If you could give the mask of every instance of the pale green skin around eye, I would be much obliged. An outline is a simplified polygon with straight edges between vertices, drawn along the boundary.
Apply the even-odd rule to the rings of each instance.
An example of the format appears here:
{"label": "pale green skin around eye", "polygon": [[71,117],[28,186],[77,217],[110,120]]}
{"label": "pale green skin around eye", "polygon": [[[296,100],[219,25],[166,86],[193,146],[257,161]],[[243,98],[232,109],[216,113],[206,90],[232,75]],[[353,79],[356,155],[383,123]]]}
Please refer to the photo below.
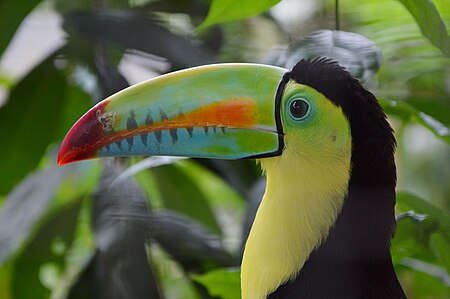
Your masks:
{"label": "pale green skin around eye", "polygon": [[[283,128],[285,135],[285,146],[302,154],[308,154],[317,155],[317,151],[324,154],[336,155],[340,153],[347,153],[351,143],[351,139],[348,121],[341,109],[335,105],[322,94],[311,87],[291,81],[286,85],[281,102],[281,116]],[[301,99],[306,101],[309,105],[309,110],[306,116],[299,120],[293,118],[289,110],[289,104],[295,99]]]}

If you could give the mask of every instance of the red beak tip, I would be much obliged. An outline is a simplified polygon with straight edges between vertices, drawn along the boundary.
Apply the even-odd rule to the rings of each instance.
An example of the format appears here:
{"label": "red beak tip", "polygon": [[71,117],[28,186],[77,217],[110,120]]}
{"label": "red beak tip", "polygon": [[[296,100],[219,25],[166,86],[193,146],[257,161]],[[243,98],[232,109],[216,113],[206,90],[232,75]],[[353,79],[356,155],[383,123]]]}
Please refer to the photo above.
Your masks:
{"label": "red beak tip", "polygon": [[61,148],[58,154],[57,161],[57,165],[61,166],[75,162],[92,159],[96,157],[95,151],[84,151],[70,150],[66,150],[63,148]]}
{"label": "red beak tip", "polygon": [[58,166],[62,166],[67,164],[71,162],[66,160],[69,160],[65,157],[68,156],[64,154],[60,151],[58,154],[57,162]]}
{"label": "red beak tip", "polygon": [[63,166],[67,164],[66,162],[62,160],[58,160],[57,163],[58,166]]}

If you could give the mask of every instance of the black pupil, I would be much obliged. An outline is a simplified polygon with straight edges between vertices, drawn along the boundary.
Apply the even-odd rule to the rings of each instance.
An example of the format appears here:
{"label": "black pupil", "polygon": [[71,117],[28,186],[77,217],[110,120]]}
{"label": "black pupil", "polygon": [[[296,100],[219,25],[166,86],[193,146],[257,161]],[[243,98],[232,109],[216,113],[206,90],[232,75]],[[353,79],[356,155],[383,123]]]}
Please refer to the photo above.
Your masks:
{"label": "black pupil", "polygon": [[298,119],[302,118],[307,114],[309,106],[307,102],[303,100],[295,100],[291,102],[290,107],[290,112],[293,117]]}

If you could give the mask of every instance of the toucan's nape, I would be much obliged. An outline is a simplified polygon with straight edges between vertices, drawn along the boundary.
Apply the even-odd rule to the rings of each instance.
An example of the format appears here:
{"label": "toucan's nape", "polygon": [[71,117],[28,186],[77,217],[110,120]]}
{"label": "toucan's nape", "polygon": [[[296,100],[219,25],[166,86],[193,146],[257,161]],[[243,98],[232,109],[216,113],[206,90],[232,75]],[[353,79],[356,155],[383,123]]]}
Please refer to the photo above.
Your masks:
{"label": "toucan's nape", "polygon": [[395,227],[394,213],[396,174],[394,159],[395,140],[390,126],[375,97],[337,63],[328,59],[301,60],[291,71],[271,66],[248,64],[223,64],[198,67],[161,76],[126,89],[101,102],[90,110],[72,127],[62,144],[58,157],[60,165],[80,160],[108,156],[151,155],[169,155],[227,159],[258,158],[267,177],[266,192],[259,208],[245,247],[241,270],[242,299],[287,298],[405,298],[403,292],[395,275],[389,250],[389,243]]}

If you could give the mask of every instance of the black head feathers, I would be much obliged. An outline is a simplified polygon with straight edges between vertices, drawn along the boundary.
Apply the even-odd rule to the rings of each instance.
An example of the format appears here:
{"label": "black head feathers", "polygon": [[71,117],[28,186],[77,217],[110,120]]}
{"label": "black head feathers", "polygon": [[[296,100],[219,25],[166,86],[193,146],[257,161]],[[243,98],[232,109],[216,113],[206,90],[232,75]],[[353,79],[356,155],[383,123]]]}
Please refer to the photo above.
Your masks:
{"label": "black head feathers", "polygon": [[337,105],[342,107],[342,100],[339,96],[339,92],[340,90],[344,91],[350,89],[357,89],[361,86],[358,80],[353,77],[346,69],[342,67],[335,61],[328,58],[320,57],[318,58],[305,60],[303,59],[295,65],[291,72],[287,73],[289,78],[297,82],[312,87],[325,95],[329,99]]}
{"label": "black head feathers", "polygon": [[[375,97],[361,85],[359,81],[350,74],[346,69],[342,67],[335,61],[331,59],[322,57],[311,59],[303,59],[295,65],[291,72],[285,74],[288,78],[302,84],[312,87],[323,94],[336,105],[341,107],[349,118],[352,111],[352,107],[363,105],[368,105],[367,109],[372,109],[376,112],[380,113],[384,119],[384,116]],[[358,99],[349,95],[355,95]],[[364,111],[359,111],[359,113],[364,113]]]}

